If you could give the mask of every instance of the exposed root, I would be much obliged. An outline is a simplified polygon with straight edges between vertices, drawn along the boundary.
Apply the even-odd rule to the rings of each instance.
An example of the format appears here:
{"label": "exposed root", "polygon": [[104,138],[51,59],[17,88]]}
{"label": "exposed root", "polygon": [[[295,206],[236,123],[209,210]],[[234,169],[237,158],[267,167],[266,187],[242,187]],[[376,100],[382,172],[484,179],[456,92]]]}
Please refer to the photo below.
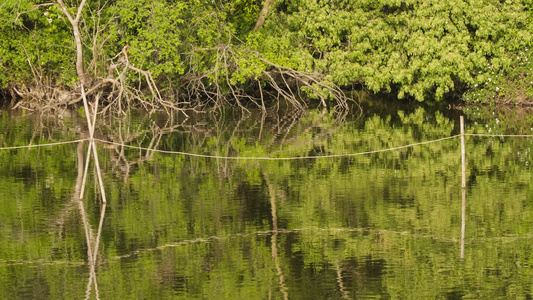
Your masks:
{"label": "exposed root", "polygon": [[[150,72],[138,68],[130,64],[127,52],[128,46],[125,46],[112,60],[118,60],[118,62],[110,65],[108,77],[99,79],[94,81],[85,92],[88,98],[99,92],[105,91],[104,98],[106,105],[101,112],[111,111],[117,113],[123,113],[132,107],[142,107],[149,111],[159,110],[172,111],[184,111],[188,103],[182,102],[172,102],[164,99],[161,94]],[[13,87],[14,92],[22,99],[13,108],[21,107],[25,107],[29,109],[37,109],[42,111],[55,110],[59,108],[75,105],[82,101],[81,91],[79,87],[71,88],[60,86],[52,86],[41,84],[37,84],[32,87],[17,88]],[[143,84],[137,87],[126,84],[126,79],[130,72],[134,72],[144,79],[144,83],[150,93],[148,97],[144,92]]]}
{"label": "exposed root", "polygon": [[[160,90],[164,76],[155,79],[149,71],[131,64],[128,55],[128,44],[110,60],[103,54],[110,37],[106,31],[113,22],[113,17],[106,21],[100,18],[100,12],[106,4],[87,5],[87,0],[66,3],[62,0],[55,0],[50,3],[34,5],[30,10],[17,13],[16,20],[22,15],[53,4],[64,16],[71,27],[75,52],[75,68],[79,81],[77,86],[57,86],[52,78],[47,78],[43,69],[29,54],[23,43],[19,42],[29,66],[29,81],[11,89],[22,99],[15,106],[44,111],[54,111],[78,104],[82,99],[81,85],[87,88],[85,92],[89,101],[94,100],[95,94],[100,94],[104,106],[100,113],[109,112],[123,114],[132,107],[141,107],[149,111],[163,110],[168,113],[208,106],[217,109],[230,105],[236,107],[246,114],[250,114],[250,106],[256,106],[265,111],[271,103],[277,104],[282,99],[299,110],[306,109],[309,97],[319,99],[322,107],[346,111],[350,100],[339,87],[328,79],[324,74],[304,72],[277,64],[264,58],[256,51],[249,50],[240,39],[236,44],[231,41],[236,38],[228,27],[228,41],[214,48],[194,49],[189,53],[182,54],[184,61],[189,60],[190,64],[187,73],[173,83],[179,85],[175,89],[169,81],[167,93],[163,95]],[[97,22],[86,22],[83,12],[85,9]],[[93,55],[86,55],[88,49]],[[265,4],[264,9],[268,9],[269,4]],[[92,57],[90,61],[84,61],[88,57]],[[256,26],[261,26],[259,20]]]}
{"label": "exposed root", "polygon": [[[269,100],[274,99],[278,101],[282,99],[294,107],[301,110],[307,108],[307,100],[311,96],[319,99],[323,108],[329,108],[330,106],[339,111],[348,111],[348,103],[352,100],[342,91],[340,87],[327,80],[325,75],[317,73],[309,73],[282,66],[262,58],[258,52],[246,50],[236,53],[235,46],[227,44],[211,49],[195,49],[189,56],[205,54],[207,56],[216,57],[213,70],[209,72],[190,72],[184,76],[184,89],[190,101],[202,100],[216,107],[226,104],[235,106],[245,112],[249,112],[246,105],[251,104],[265,110]],[[244,55],[249,59],[254,59],[262,65],[262,69],[258,73],[257,78],[252,78],[243,83],[236,83],[232,75],[239,71],[239,61]],[[194,70],[192,62],[190,70]],[[198,99],[200,94],[203,99]]]}
{"label": "exposed root", "polygon": [[[98,78],[90,83],[85,92],[89,99],[97,93],[101,93],[104,105],[101,113],[110,112],[123,114],[132,107],[142,107],[148,111],[163,110],[168,113],[178,111],[184,111],[208,106],[217,110],[228,105],[236,107],[246,114],[250,114],[249,105],[258,107],[265,112],[271,103],[277,103],[281,100],[300,110],[306,109],[309,97],[319,98],[322,108],[332,108],[340,112],[348,111],[348,104],[351,100],[338,86],[327,80],[324,74],[303,72],[279,65],[263,58],[256,52],[246,50],[236,53],[231,45],[222,45],[214,49],[202,49],[194,51],[190,56],[203,52],[216,58],[214,69],[207,72],[195,72],[191,62],[190,72],[184,75],[181,88],[184,92],[173,98],[162,95],[155,80],[150,72],[134,66],[129,61],[127,45],[116,56],[111,58],[107,76]],[[40,82],[29,88],[12,88],[21,99],[16,106],[44,111],[55,110],[78,104],[82,99],[80,87],[50,86]],[[234,73],[239,71],[239,61],[243,55],[254,60],[262,65],[257,77],[241,82],[233,77]],[[137,85],[132,85],[129,81],[137,76]],[[166,99],[177,99],[172,101]]]}

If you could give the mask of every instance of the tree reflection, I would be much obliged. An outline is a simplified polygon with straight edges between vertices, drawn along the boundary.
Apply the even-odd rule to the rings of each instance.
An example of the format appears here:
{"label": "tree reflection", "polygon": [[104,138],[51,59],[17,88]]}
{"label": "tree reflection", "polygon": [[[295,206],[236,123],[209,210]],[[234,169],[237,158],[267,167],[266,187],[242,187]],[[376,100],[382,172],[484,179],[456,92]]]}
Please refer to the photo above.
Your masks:
{"label": "tree reflection", "polygon": [[289,299],[288,289],[285,284],[285,277],[279,260],[278,253],[278,246],[277,239],[279,231],[278,230],[278,222],[276,202],[276,195],[278,194],[278,190],[274,187],[268,178],[268,175],[265,175],[265,179],[267,184],[270,198],[271,210],[272,223],[271,246],[271,253],[274,263],[279,281],[280,290],[285,300]]}
{"label": "tree reflection", "polygon": [[89,277],[86,292],[86,299],[89,299],[93,288],[94,288],[95,299],[99,299],[99,295],[97,277],[95,269],[98,253],[106,207],[106,203],[103,203],[101,208],[100,219],[97,232],[96,237],[89,223],[87,214],[84,205],[82,201],[81,192],[84,188],[86,181],[82,180],[85,178],[84,174],[84,170],[88,168],[89,159],[84,165],[84,151],[83,142],[80,142],[77,147],[78,167],[78,172],[72,200],[77,203],[85,234],[87,249],[87,259],[89,267]]}

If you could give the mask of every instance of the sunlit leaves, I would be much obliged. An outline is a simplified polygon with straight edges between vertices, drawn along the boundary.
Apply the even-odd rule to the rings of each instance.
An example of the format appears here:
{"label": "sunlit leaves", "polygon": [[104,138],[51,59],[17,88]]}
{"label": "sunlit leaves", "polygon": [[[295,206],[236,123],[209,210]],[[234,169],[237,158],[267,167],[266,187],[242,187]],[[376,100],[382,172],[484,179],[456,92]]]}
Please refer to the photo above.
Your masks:
{"label": "sunlit leaves", "polygon": [[[485,67],[488,61],[507,70],[512,66],[509,59],[517,49],[522,49],[531,43],[530,24],[527,7],[517,0],[504,5],[497,1],[397,1],[303,1],[297,11],[276,16],[268,29],[277,35],[273,25],[286,24],[276,40],[267,39],[268,43],[286,43],[286,38],[290,36],[293,49],[304,49],[313,56],[313,66],[317,71],[327,73],[337,84],[346,85],[356,82],[364,83],[370,90],[394,92],[401,98],[408,96],[421,101],[428,99],[442,99],[452,92],[460,93],[486,75]],[[296,60],[304,58],[294,51],[285,54]],[[260,45],[260,49],[268,53],[268,49]]]}
{"label": "sunlit leaves", "polygon": [[[401,98],[413,98],[419,100],[442,100],[448,96],[459,95],[469,89],[477,89],[474,93],[467,95],[465,101],[480,101],[485,96],[501,96],[521,93],[529,97],[533,80],[522,80],[529,70],[514,58],[533,44],[533,22],[530,15],[531,5],[523,1],[467,0],[434,0],[426,1],[404,0],[333,1],[325,0],[275,1],[262,27],[257,32],[252,29],[264,1],[250,0],[212,1],[143,1],[119,0],[101,7],[96,3],[90,3],[82,21],[86,56],[97,76],[106,76],[108,62],[127,44],[130,63],[152,72],[162,90],[187,84],[193,73],[206,80],[203,84],[219,84],[218,92],[229,93],[228,84],[247,89],[257,86],[262,74],[273,67],[258,62],[258,56],[282,66],[320,75],[330,83],[350,88],[354,84],[362,84],[373,92],[390,92]],[[0,9],[0,19],[5,20],[0,26],[3,38],[0,43],[0,82],[2,86],[27,84],[44,78],[53,83],[72,85],[77,77],[73,67],[74,55],[71,29],[55,6],[34,7],[31,1],[7,1]],[[495,69],[502,77],[498,90],[485,84]],[[221,51],[224,47],[234,51],[221,69]],[[139,78],[130,77],[126,84],[138,84]],[[96,29],[98,37],[93,36]]]}
{"label": "sunlit leaves", "polygon": [[64,17],[55,7],[50,5],[39,8],[34,6],[34,1],[8,1],[0,6],[0,86],[4,87],[46,81],[50,84],[54,84],[62,79],[68,78],[74,74],[72,66],[73,43],[70,30],[66,24]]}
{"label": "sunlit leaves", "polygon": [[164,1],[148,1],[144,2],[118,1],[112,10],[117,16],[117,23],[112,29],[119,32],[120,39],[122,46],[129,44],[130,48],[131,63],[135,64],[140,67],[147,68],[156,77],[163,73],[169,76],[179,75],[183,72],[183,68],[180,56],[182,40],[182,35],[181,31],[185,15],[184,10],[188,7],[186,3],[178,2],[171,4]]}

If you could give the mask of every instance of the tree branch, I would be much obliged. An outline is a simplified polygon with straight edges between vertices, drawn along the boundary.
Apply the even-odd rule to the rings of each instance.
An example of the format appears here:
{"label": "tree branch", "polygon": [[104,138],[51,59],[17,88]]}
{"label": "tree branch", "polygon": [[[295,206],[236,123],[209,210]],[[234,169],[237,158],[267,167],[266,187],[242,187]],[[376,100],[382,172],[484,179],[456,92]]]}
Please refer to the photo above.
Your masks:
{"label": "tree branch", "polygon": [[76,47],[76,70],[82,84],[88,86],[90,85],[84,69],[83,54],[83,46],[79,29],[79,22],[84,7],[86,3],[86,0],[82,0],[78,8],[77,14],[75,19],[73,19],[66,6],[62,0],[56,0],[59,5],[58,9],[63,12],[71,24],[73,31],[74,38]]}
{"label": "tree branch", "polygon": [[254,31],[259,29],[264,23],[267,15],[268,15],[270,8],[274,3],[274,0],[265,0],[265,2],[259,14],[259,16],[256,23],[254,27]]}

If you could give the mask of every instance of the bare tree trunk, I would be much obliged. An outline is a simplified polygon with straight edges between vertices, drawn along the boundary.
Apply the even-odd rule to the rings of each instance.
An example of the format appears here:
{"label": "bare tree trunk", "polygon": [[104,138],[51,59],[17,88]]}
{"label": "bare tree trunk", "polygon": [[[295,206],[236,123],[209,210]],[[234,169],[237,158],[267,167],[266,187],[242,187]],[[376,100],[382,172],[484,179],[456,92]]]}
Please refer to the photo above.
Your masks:
{"label": "bare tree trunk", "polygon": [[264,24],[266,16],[267,16],[270,8],[273,5],[274,1],[275,0],[265,0],[265,2],[259,14],[254,30],[257,30]]}
{"label": "bare tree trunk", "polygon": [[83,50],[82,47],[83,47],[79,30],[77,22],[74,24],[72,24],[73,28],[73,32],[76,46],[76,70],[82,84],[86,86],[89,86],[88,78],[87,77],[84,70]]}
{"label": "bare tree trunk", "polygon": [[83,46],[79,29],[79,22],[86,0],[82,0],[78,7],[77,12],[75,18],[72,17],[63,1],[64,0],[56,0],[60,7],[58,7],[65,15],[71,24],[73,31],[74,39],[76,47],[76,70],[82,84],[89,87],[89,82],[84,70],[83,51]]}

